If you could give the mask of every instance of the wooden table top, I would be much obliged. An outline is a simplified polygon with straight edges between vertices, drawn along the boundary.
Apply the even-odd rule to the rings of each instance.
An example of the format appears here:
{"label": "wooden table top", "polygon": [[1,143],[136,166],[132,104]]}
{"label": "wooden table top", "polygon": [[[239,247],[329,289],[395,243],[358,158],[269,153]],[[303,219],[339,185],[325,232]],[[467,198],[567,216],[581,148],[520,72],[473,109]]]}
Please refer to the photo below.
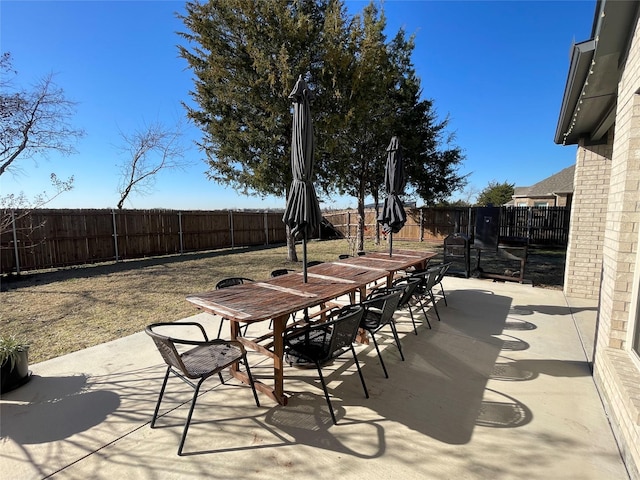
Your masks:
{"label": "wooden table top", "polygon": [[378,269],[385,270],[388,274],[392,274],[399,270],[403,270],[414,266],[423,264],[435,256],[436,252],[401,250],[393,252],[392,256],[389,256],[388,252],[372,252],[362,256],[346,258],[335,263],[346,266],[359,266],[372,269]]}
{"label": "wooden table top", "polygon": [[303,282],[303,272],[295,272],[261,281],[252,282],[217,290],[187,296],[187,301],[204,310],[236,321],[250,323],[267,320],[287,315],[362,289],[367,285],[400,270],[416,265],[433,257],[435,253],[427,252],[399,251],[390,258],[384,253],[374,253],[332,262],[327,262],[308,268],[307,283]]}
{"label": "wooden table top", "polygon": [[229,319],[247,323],[262,321],[287,315],[306,308],[312,307],[355,291],[384,276],[385,272],[362,269],[344,270],[328,264],[322,264],[308,269],[308,281],[304,284],[302,272],[296,272],[262,281],[257,281],[222,289],[188,296],[187,300],[202,309]]}

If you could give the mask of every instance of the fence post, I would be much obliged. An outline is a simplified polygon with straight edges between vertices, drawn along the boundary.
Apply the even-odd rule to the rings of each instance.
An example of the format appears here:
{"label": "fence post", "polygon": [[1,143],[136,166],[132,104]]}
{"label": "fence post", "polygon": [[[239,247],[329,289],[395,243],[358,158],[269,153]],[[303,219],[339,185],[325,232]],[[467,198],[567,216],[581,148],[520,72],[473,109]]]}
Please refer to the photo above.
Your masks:
{"label": "fence post", "polygon": [[180,254],[184,253],[183,241],[183,237],[182,218],[182,212],[180,211],[178,212],[179,222],[179,236],[180,250]]}
{"label": "fence post", "polygon": [[268,223],[268,213],[266,212],[264,212],[264,223],[265,233],[266,245],[269,245]]}
{"label": "fence post", "polygon": [[20,275],[20,273],[19,251],[18,246],[17,233],[15,219],[15,210],[13,209],[12,208],[11,213],[12,224],[14,244],[14,248],[16,267],[16,273]]}
{"label": "fence post", "polygon": [[230,226],[230,232],[231,244],[231,248],[233,248],[235,247],[234,238],[234,234],[233,215],[233,211],[231,210],[229,210]]}
{"label": "fence post", "polygon": [[531,230],[532,218],[532,214],[533,210],[531,209],[534,207],[528,207],[527,226],[527,239],[531,240]]}
{"label": "fence post", "polygon": [[115,261],[118,262],[119,260],[118,243],[117,234],[116,217],[114,209],[112,209],[113,232],[114,243],[115,255]]}

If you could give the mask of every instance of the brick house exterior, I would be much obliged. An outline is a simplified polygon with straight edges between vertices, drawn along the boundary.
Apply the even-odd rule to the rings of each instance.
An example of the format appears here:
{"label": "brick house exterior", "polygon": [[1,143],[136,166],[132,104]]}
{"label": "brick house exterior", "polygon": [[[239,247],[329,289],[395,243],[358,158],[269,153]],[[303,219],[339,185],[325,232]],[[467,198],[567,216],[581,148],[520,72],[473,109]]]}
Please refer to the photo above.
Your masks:
{"label": "brick house exterior", "polygon": [[511,202],[505,204],[509,206],[528,207],[566,207],[571,205],[574,187],[575,164],[529,187],[515,187]]}
{"label": "brick house exterior", "polygon": [[594,299],[598,302],[596,335],[593,362],[593,375],[631,478],[640,480],[640,256],[638,247],[640,228],[640,27],[638,20],[640,2],[600,0],[596,5],[591,39],[574,45],[555,140],[558,144],[577,145],[574,187],[564,286],[566,296]]}

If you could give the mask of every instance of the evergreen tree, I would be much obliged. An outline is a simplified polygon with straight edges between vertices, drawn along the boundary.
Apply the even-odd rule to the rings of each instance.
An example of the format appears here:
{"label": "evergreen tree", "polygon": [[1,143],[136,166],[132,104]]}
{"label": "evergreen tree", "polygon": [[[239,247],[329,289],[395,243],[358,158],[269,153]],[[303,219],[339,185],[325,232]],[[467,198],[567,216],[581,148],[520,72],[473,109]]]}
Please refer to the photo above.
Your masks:
{"label": "evergreen tree", "polygon": [[[180,33],[194,48],[180,47],[180,53],[188,62],[195,75],[195,88],[192,95],[197,107],[186,106],[188,116],[204,133],[199,146],[206,155],[209,166],[208,178],[233,187],[244,194],[283,196],[291,184],[290,150],[292,121],[289,95],[299,75],[305,75],[312,90],[321,64],[319,56],[326,2],[317,0],[269,0],[218,0],[205,3],[186,2],[187,15],[181,17],[189,31]],[[297,260],[293,239],[289,236],[289,260]]]}
{"label": "evergreen tree", "polygon": [[511,200],[514,193],[514,188],[515,184],[506,182],[499,183],[496,180],[489,182],[488,186],[482,190],[477,199],[477,205],[482,206],[486,206],[490,205],[497,206],[502,206]]}
{"label": "evergreen tree", "polygon": [[[192,94],[197,106],[186,106],[188,115],[204,132],[200,146],[207,156],[209,178],[234,187],[243,193],[284,195],[291,182],[290,151],[292,120],[288,96],[299,74],[303,74],[315,97],[311,107],[316,139],[316,184],[325,195],[336,193],[352,195],[358,200],[359,223],[358,248],[363,249],[365,196],[372,195],[377,202],[384,187],[384,169],[387,147],[392,136],[399,136],[406,159],[409,194],[417,194],[429,202],[444,197],[464,185],[464,178],[456,173],[463,156],[448,138],[445,150],[440,150],[447,122],[438,122],[430,100],[421,100],[420,82],[411,60],[415,42],[401,29],[389,43],[385,35],[386,18],[373,2],[364,8],[362,14],[349,18],[342,0],[218,0],[206,3],[188,2],[183,20],[189,32],[180,33],[192,46],[179,48],[195,75],[195,89]],[[289,260],[295,260],[295,250],[290,238]]]}

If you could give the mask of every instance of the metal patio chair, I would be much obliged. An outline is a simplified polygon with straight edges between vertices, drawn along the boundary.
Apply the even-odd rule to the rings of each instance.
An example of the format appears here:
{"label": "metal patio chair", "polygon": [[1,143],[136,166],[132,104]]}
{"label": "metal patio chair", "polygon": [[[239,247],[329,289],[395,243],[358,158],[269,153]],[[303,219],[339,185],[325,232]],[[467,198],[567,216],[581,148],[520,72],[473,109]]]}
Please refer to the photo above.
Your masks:
{"label": "metal patio chair", "polygon": [[[250,282],[254,282],[254,280],[249,278],[243,277],[228,277],[223,279],[222,279],[216,283],[215,288],[216,290],[246,283]],[[221,319],[218,331],[217,338],[220,338],[222,331],[223,323],[228,319],[222,318]],[[248,324],[244,326],[244,332],[242,333],[243,337],[246,333],[248,328]]]}
{"label": "metal patio chair", "polygon": [[416,295],[416,291],[423,280],[413,274],[410,276],[397,279],[393,282],[393,287],[402,287],[404,290],[398,306],[398,309],[404,310],[405,309],[409,311],[415,334],[418,335],[414,314],[412,309],[414,301],[420,306],[424,314],[428,327],[432,328],[422,302],[422,298],[420,295]]}
{"label": "metal patio chair", "polygon": [[391,288],[383,287],[378,289],[373,290],[361,304],[365,308],[365,312],[361,321],[360,326],[370,334],[379,358],[385,377],[389,377],[375,334],[388,325],[389,325],[393,335],[402,360],[404,361],[404,356],[399,338],[393,317],[404,292],[404,288]]}
{"label": "metal patio chair", "polygon": [[420,303],[425,314],[425,318],[428,320],[424,302],[431,303],[432,306],[438,320],[441,321],[435,297],[433,290],[434,286],[438,283],[443,266],[441,265],[435,265],[423,270],[417,271],[411,274],[410,278],[419,279],[420,282],[414,293],[416,300]]}
{"label": "metal patio chair", "polygon": [[337,422],[322,371],[322,367],[328,365],[336,358],[350,350],[354,359],[366,398],[370,397],[364,380],[353,344],[356,338],[365,309],[359,305],[349,305],[335,311],[327,322],[318,322],[286,332],[284,338],[285,352],[290,363],[301,360],[314,365],[317,369],[329,410],[334,424]]}
{"label": "metal patio chair", "polygon": [[[240,342],[216,339],[209,340],[205,331],[201,324],[195,322],[161,323],[152,324],[146,327],[145,331],[153,340],[167,366],[166,372],[152,419],[150,428],[154,428],[170,372],[194,389],[192,400],[179,445],[177,454],[181,456],[200,388],[203,382],[212,375],[218,374],[220,381],[224,383],[221,372],[226,368],[237,362],[243,362],[245,366],[256,404],[260,405],[244,347]],[[160,334],[158,330],[184,329],[187,326],[197,327],[204,340],[183,339]],[[182,350],[186,347],[192,347],[180,354],[178,347]]]}
{"label": "metal patio chair", "polygon": [[443,263],[431,265],[429,268],[433,268],[438,267],[439,271],[436,279],[434,285],[439,285],[440,289],[440,293],[444,300],[446,306],[448,306],[447,300],[444,288],[442,284],[442,281],[452,264],[452,262],[446,262],[448,263]]}

